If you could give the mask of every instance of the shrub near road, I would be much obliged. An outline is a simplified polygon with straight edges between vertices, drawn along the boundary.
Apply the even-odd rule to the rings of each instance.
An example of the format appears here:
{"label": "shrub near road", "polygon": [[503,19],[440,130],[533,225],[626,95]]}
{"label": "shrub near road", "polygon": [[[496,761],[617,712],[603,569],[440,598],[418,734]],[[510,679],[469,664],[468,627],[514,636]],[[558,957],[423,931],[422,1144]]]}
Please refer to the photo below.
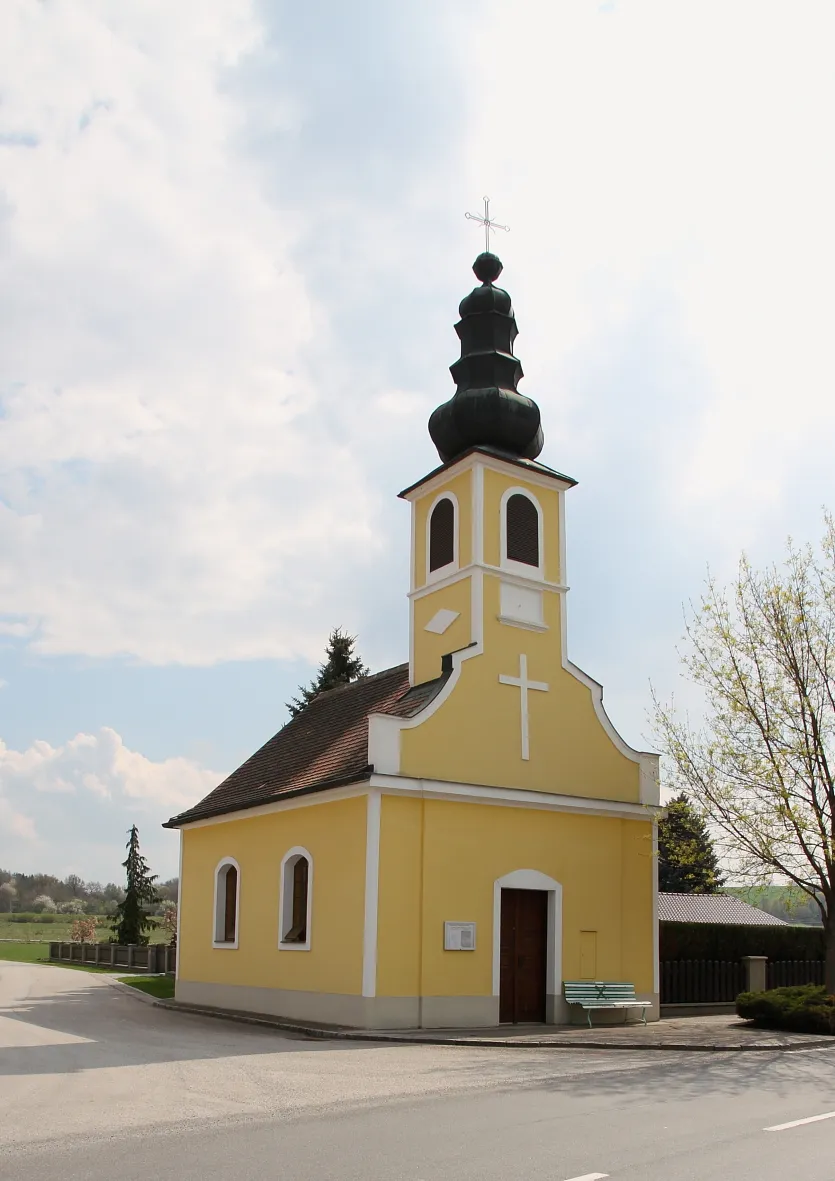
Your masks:
{"label": "shrub near road", "polygon": [[828,995],[824,986],[807,985],[798,987],[785,987],[762,992],[749,992],[740,994],[737,999],[736,1008],[738,1016],[760,1027],[781,1029],[796,1032],[835,1034],[835,996]]}

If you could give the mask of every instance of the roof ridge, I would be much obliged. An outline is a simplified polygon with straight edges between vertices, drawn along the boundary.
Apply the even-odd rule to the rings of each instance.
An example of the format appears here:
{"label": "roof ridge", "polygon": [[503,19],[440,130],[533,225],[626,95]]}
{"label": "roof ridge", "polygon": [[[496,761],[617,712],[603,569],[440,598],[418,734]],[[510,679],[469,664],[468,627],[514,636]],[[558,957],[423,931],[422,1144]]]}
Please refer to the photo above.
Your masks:
{"label": "roof ridge", "polygon": [[311,704],[338,692],[353,688],[361,684],[365,684],[393,673],[408,668],[408,661],[380,671],[363,675],[349,682],[335,685],[328,689],[320,690],[311,700]]}

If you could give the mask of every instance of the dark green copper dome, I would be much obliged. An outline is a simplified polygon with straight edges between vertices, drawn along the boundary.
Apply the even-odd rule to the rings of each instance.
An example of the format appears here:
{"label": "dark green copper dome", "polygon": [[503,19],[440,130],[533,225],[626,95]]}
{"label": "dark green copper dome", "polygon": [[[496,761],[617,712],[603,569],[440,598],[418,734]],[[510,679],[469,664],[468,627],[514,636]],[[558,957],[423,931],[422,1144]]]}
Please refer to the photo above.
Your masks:
{"label": "dark green copper dome", "polygon": [[503,270],[501,261],[493,253],[482,253],[474,262],[473,271],[481,282],[459,305],[460,321],[454,326],[461,341],[461,357],[449,368],[457,387],[451,399],[435,409],[429,420],[429,432],[443,462],[448,462],[473,447],[488,446],[518,457],[534,459],[540,454],[544,442],[539,409],[534,401],[519,393],[516,387],[523,374],[520,362],[513,354],[513,344],[518,332],[509,294],[493,284]]}

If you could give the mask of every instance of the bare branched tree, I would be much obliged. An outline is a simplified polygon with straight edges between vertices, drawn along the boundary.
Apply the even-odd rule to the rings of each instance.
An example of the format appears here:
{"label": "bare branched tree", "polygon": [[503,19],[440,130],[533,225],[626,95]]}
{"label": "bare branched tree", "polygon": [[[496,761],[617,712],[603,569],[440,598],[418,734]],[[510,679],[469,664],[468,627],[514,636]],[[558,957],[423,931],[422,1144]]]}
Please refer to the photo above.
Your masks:
{"label": "bare branched tree", "polygon": [[828,513],[821,548],[789,546],[784,563],[758,572],[743,557],[735,583],[725,591],[710,578],[700,604],[691,611],[687,623],[688,650],[682,657],[688,677],[705,691],[706,717],[698,728],[655,698],[655,723],[658,742],[668,757],[674,786],[685,791],[709,819],[734,870],[754,881],[775,875],[794,884],[817,903],[825,930],[827,989],[835,994],[835,526]]}

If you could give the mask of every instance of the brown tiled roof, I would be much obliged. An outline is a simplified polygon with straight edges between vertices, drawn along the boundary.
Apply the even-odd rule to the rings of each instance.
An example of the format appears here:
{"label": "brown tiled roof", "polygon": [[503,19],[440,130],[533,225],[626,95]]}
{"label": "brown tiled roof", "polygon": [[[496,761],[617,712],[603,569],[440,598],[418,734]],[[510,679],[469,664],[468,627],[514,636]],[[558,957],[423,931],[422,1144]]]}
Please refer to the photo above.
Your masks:
{"label": "brown tiled roof", "polygon": [[301,712],[197,805],[170,819],[164,827],[170,827],[270,802],[277,799],[360,781],[373,771],[368,761],[368,716],[373,713],[389,713],[406,718],[419,711],[437,694],[446,677],[410,688],[407,663],[320,694]]}
{"label": "brown tiled roof", "polygon": [[785,925],[784,921],[731,895],[696,895],[676,893],[659,893],[659,920],[664,922],[724,924],[733,925]]}

